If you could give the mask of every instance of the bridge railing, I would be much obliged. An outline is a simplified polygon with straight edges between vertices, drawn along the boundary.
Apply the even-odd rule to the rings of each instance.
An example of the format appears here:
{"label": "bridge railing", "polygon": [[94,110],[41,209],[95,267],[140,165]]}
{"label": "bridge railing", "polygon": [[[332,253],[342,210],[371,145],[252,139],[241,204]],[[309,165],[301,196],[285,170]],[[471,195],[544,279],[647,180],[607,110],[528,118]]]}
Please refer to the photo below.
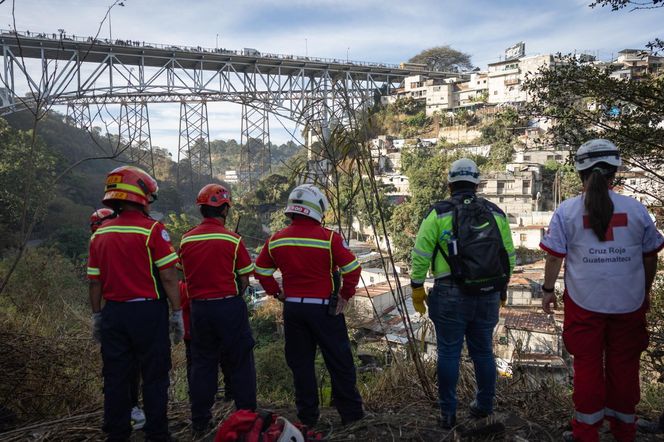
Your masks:
{"label": "bridge railing", "polygon": [[223,48],[210,48],[199,46],[189,46],[169,44],[150,43],[143,41],[101,38],[87,37],[68,34],[62,32],[54,33],[40,33],[28,31],[0,30],[0,34],[15,37],[23,37],[33,39],[41,39],[51,41],[74,42],[85,44],[105,45],[114,46],[165,50],[195,53],[204,53],[226,55],[232,55],[273,59],[343,65],[391,69],[400,69],[400,66],[396,64],[337,59],[285,54],[265,53],[252,49],[235,50]]}

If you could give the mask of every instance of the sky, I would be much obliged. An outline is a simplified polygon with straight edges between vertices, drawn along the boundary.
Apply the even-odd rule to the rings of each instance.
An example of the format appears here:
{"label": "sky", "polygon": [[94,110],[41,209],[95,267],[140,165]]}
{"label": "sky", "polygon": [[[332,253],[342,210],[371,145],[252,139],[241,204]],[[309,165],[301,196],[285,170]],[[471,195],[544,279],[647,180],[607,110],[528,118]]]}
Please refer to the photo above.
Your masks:
{"label": "sky", "polygon": [[[188,46],[221,47],[232,49],[255,48],[263,52],[380,62],[398,64],[430,46],[447,45],[471,55],[472,63],[485,71],[487,63],[498,61],[506,48],[520,41],[525,41],[527,55],[551,53],[590,52],[607,61],[623,48],[643,48],[648,41],[664,35],[664,9],[613,12],[608,8],[589,8],[589,0],[265,0],[124,0],[125,7],[117,5],[111,11],[112,38]],[[81,36],[95,35],[108,8],[113,2],[109,0],[15,0],[16,29],[52,33],[63,28],[66,33]],[[153,143],[172,150],[177,148],[179,105],[160,104],[149,107]],[[240,139],[240,107],[228,104],[212,104],[208,107],[211,139]],[[0,29],[13,29],[11,9],[12,0],[5,0],[0,6]],[[271,122],[273,142],[287,142],[292,137],[276,122]],[[104,23],[100,35],[108,38],[108,23]]]}

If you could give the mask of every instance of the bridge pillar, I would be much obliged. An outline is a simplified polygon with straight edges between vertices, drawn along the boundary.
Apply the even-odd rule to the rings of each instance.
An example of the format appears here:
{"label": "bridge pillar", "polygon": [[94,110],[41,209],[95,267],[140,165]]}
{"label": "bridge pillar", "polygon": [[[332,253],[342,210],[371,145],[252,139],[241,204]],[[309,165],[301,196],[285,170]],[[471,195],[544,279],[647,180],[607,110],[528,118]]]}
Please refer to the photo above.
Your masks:
{"label": "bridge pillar", "polygon": [[142,101],[122,101],[120,109],[119,128],[120,143],[122,143],[122,147],[129,156],[131,161],[140,167],[147,169],[154,176],[154,160],[149,121],[149,116],[147,103]]}
{"label": "bridge pillar", "polygon": [[241,132],[241,156],[238,176],[241,183],[252,189],[260,178],[271,171],[271,158],[269,128],[269,114],[264,104],[256,103],[253,106],[243,102],[242,109]]}
{"label": "bridge pillar", "polygon": [[180,101],[180,116],[179,133],[177,179],[178,184],[188,180],[192,189],[197,191],[203,181],[210,181],[213,175],[209,137],[209,128],[207,106],[206,101],[196,102]]}
{"label": "bridge pillar", "polygon": [[88,103],[69,103],[67,106],[67,116],[70,123],[71,124],[80,129],[87,130],[92,130],[92,123],[90,111]]}

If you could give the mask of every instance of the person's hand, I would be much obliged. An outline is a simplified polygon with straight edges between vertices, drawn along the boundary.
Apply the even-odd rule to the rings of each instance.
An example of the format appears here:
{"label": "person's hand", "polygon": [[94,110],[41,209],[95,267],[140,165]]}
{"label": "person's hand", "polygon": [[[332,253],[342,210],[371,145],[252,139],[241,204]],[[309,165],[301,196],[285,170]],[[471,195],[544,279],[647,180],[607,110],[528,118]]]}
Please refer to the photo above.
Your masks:
{"label": "person's hand", "polygon": [[171,340],[174,344],[178,344],[183,339],[184,335],[184,325],[182,313],[181,309],[172,312],[169,322],[169,325]]}
{"label": "person's hand", "polygon": [[277,293],[273,295],[278,301],[279,301],[283,303],[285,302],[286,297],[284,293],[280,292]]}
{"label": "person's hand", "polygon": [[[556,297],[555,292],[543,292],[542,305],[543,310],[545,313],[552,314],[554,313],[554,310],[558,308],[557,300]],[[553,304],[553,309],[551,308],[551,304]]]}
{"label": "person's hand", "polygon": [[95,342],[101,344],[101,324],[102,316],[101,312],[97,312],[92,314],[92,337]]}
{"label": "person's hand", "polygon": [[344,297],[339,296],[337,303],[335,314],[335,315],[339,315],[343,313],[348,302]]}
{"label": "person's hand", "polygon": [[412,299],[415,310],[423,316],[426,312],[426,307],[425,302],[426,298],[426,294],[425,290],[423,286],[419,287],[413,288],[412,295]]}

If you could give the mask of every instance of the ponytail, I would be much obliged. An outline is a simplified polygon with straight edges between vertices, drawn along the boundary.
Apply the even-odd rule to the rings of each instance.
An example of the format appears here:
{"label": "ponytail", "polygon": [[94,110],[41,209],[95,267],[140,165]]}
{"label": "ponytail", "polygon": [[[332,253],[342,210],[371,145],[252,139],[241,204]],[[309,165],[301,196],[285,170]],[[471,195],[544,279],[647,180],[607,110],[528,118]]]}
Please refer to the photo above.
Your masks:
{"label": "ponytail", "polygon": [[609,186],[613,180],[617,169],[605,163],[600,163],[594,167],[581,171],[581,178],[584,184],[585,189],[584,204],[589,220],[589,225],[600,241],[604,242],[606,239],[606,233],[611,221],[613,214],[614,206],[609,195]]}

